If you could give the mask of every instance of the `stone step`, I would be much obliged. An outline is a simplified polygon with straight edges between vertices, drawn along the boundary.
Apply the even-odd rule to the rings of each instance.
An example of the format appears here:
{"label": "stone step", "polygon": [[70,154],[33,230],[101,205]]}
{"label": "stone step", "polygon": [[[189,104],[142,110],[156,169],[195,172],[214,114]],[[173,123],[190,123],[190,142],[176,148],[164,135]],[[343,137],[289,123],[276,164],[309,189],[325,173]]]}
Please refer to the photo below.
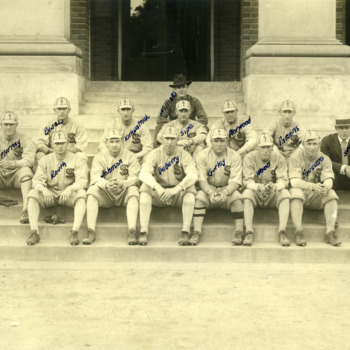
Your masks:
{"label": "stone step", "polygon": [[[80,114],[97,115],[110,115],[117,114],[117,103],[104,102],[94,103],[88,102],[80,105]],[[135,104],[135,113],[140,114],[146,114],[152,117],[156,117],[159,113],[161,107],[161,103],[156,104],[148,102],[148,103],[139,104]],[[203,102],[203,107],[205,111],[208,116],[221,114],[221,104],[216,102]],[[245,110],[245,105],[241,103],[237,105],[243,115]]]}
{"label": "stone step", "polygon": [[[166,90],[169,96],[172,90],[169,86],[173,82],[160,82],[138,81],[95,81],[86,83],[86,92],[137,92],[141,93],[145,92],[162,93]],[[207,93],[216,94],[233,92],[237,93],[242,91],[242,86],[241,82],[195,82],[190,85],[189,94],[193,94],[195,96],[201,93]]]}
{"label": "stone step", "polygon": [[[84,93],[84,103],[95,103],[104,102],[113,103],[117,106],[120,100],[124,98],[130,99],[134,104],[136,109],[141,104],[149,103],[153,103],[160,109],[161,105],[168,99],[169,99],[172,92],[171,89],[169,91],[163,90],[156,94],[153,92],[146,91],[140,92],[129,91],[117,92],[88,92],[90,91]],[[229,99],[233,100],[237,103],[244,103],[244,97],[243,93],[239,92],[231,92],[227,91],[219,94],[207,93],[202,93],[195,96],[203,103],[216,103],[219,107],[225,100]]]}
{"label": "stone step", "polygon": [[250,247],[235,247],[229,244],[217,243],[203,243],[197,246],[182,247],[172,243],[167,244],[163,242],[157,243],[153,242],[146,246],[128,246],[124,243],[112,242],[96,242],[90,246],[81,245],[72,247],[65,242],[49,241],[42,240],[39,244],[29,247],[19,241],[10,243],[0,241],[0,261],[38,261],[113,262],[189,262],[194,263],[204,262],[227,263],[231,262],[240,263],[350,263],[350,245],[345,243],[343,247],[334,247],[321,243],[313,243],[303,248],[295,246],[282,247],[275,243],[256,243]]}
{"label": "stone step", "polygon": [[[149,228],[149,239],[151,243],[164,242],[173,242],[175,245],[180,236],[181,228],[181,223],[157,222],[151,220]],[[126,245],[127,233],[127,225],[126,218],[124,222],[102,222],[99,219],[96,227],[97,241],[114,242],[124,242]],[[201,242],[223,243],[225,242],[230,243],[234,232],[234,228],[233,224],[213,223],[204,223],[202,231]],[[0,241],[5,241],[9,243],[17,240],[24,242],[30,231],[29,225],[23,225],[14,220],[1,220],[0,227],[1,232],[0,237]],[[67,222],[63,224],[54,225],[39,221],[39,227],[41,239],[48,241],[67,241],[72,227],[72,222]],[[278,230],[278,225],[262,223],[256,223],[254,229],[254,242],[278,242],[277,234]],[[304,224],[304,236],[307,242],[323,242],[325,226],[317,224]],[[350,242],[350,232],[349,234],[350,223],[343,224],[336,231],[341,241],[346,243]],[[288,239],[292,242],[295,242],[295,236],[293,227],[290,223],[286,231]],[[80,230],[80,239],[87,229],[85,218],[84,222]]]}

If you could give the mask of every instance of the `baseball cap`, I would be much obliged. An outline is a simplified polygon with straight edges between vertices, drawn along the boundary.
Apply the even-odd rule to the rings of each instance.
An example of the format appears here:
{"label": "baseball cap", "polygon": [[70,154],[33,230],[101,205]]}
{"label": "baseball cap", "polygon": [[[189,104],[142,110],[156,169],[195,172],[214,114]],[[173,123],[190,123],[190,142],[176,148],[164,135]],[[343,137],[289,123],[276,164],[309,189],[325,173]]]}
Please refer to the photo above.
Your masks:
{"label": "baseball cap", "polygon": [[335,126],[350,126],[350,117],[348,116],[339,116],[341,117],[336,117],[335,122]]}
{"label": "baseball cap", "polygon": [[259,147],[266,146],[272,146],[273,144],[273,140],[271,136],[263,133],[263,134],[260,135],[258,139],[258,145]]}
{"label": "baseball cap", "polygon": [[174,138],[178,138],[178,134],[177,130],[173,127],[169,126],[168,128],[167,126],[163,132],[162,136],[163,138],[167,137]]}
{"label": "baseball cap", "polygon": [[285,100],[284,102],[283,100],[280,106],[280,111],[294,111],[296,110],[295,106],[293,102],[289,100]]}
{"label": "baseball cap", "polygon": [[225,130],[223,129],[213,129],[211,133],[210,139],[211,138],[212,139],[226,139],[228,136]]}
{"label": "baseball cap", "polygon": [[56,99],[54,103],[54,108],[70,108],[70,104],[69,100],[64,97],[59,97],[61,98]]}
{"label": "baseball cap", "polygon": [[58,131],[56,132],[52,135],[52,139],[51,142],[54,143],[64,143],[68,141],[67,135],[63,132],[62,131]]}
{"label": "baseball cap", "polygon": [[122,136],[118,130],[114,129],[110,130],[109,130],[106,137],[107,140],[114,139],[121,139],[122,137]]}
{"label": "baseball cap", "polygon": [[133,109],[134,105],[131,100],[130,100],[126,98],[125,98],[123,99],[119,102],[118,108],[120,109],[127,108]]}
{"label": "baseball cap", "polygon": [[222,111],[224,112],[231,111],[235,111],[237,108],[237,106],[235,102],[231,100],[226,100],[222,105]]}
{"label": "baseball cap", "polygon": [[191,109],[191,105],[189,101],[185,100],[180,100],[182,101],[178,101],[176,105],[176,109],[180,110],[181,109],[187,109],[187,110]]}
{"label": "baseball cap", "polygon": [[315,131],[306,131],[305,136],[303,141],[307,141],[316,139],[320,139],[320,138]]}
{"label": "baseball cap", "polygon": [[14,112],[8,111],[4,113],[1,118],[1,123],[16,124],[18,123],[18,117]]}

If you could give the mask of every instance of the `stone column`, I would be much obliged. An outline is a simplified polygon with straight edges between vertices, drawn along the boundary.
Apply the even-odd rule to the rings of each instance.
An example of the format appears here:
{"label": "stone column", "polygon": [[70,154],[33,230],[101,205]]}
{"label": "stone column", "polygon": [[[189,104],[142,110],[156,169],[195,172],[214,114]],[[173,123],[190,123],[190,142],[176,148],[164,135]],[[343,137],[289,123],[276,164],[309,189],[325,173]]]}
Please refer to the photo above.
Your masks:
{"label": "stone column", "polygon": [[[259,41],[246,52],[246,76],[244,80],[245,96],[248,111],[258,124],[262,125],[268,117],[278,116],[278,109],[281,101],[287,99],[293,100],[298,108],[296,118],[303,121],[307,128],[319,129],[321,134],[332,128],[335,115],[343,114],[347,112],[350,101],[350,97],[347,92],[350,87],[350,62],[348,57],[350,53],[350,48],[336,40],[336,0],[259,0]],[[322,117],[322,124],[318,119]]]}
{"label": "stone column", "polygon": [[19,114],[25,126],[33,126],[34,119],[37,124],[42,115],[45,121],[49,116],[53,116],[52,107],[54,101],[57,97],[65,96],[72,101],[73,114],[77,114],[83,81],[82,72],[81,50],[69,41],[70,33],[70,0],[1,0],[0,23],[0,111],[12,110]]}

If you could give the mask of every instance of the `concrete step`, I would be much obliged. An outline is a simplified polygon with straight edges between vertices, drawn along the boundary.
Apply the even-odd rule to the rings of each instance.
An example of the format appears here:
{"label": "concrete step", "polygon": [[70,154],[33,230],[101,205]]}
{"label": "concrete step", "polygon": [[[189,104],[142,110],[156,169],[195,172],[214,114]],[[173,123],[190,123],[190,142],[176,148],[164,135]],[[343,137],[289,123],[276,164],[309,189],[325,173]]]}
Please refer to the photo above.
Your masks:
{"label": "concrete step", "polygon": [[147,246],[129,246],[124,243],[96,242],[90,246],[81,245],[72,247],[66,242],[48,241],[42,240],[39,244],[29,247],[20,242],[0,242],[0,260],[7,261],[45,261],[106,262],[204,262],[227,263],[231,262],[242,263],[350,263],[350,244],[346,244],[342,247],[334,247],[321,243],[313,243],[301,248],[296,246],[282,247],[275,243],[256,243],[250,247],[235,247],[229,244],[203,243],[197,246],[180,247],[176,244],[151,243]]}
{"label": "concrete step", "polygon": [[[169,96],[172,90],[169,86],[173,82],[164,82],[128,81],[95,81],[86,83],[86,92],[137,92],[141,93],[145,92],[162,93],[167,90]],[[190,85],[189,93],[195,96],[201,93],[209,93],[213,94],[235,92],[242,92],[242,86],[241,82],[195,82]]]}

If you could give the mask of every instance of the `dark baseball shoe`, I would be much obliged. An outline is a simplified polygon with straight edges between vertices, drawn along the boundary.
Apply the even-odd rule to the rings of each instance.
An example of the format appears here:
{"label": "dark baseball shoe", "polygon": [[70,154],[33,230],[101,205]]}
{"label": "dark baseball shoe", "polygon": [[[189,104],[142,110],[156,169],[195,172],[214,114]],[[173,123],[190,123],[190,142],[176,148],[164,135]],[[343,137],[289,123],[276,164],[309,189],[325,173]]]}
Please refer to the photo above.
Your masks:
{"label": "dark baseball shoe", "polygon": [[192,235],[189,241],[189,245],[194,246],[198,244],[200,239],[200,232],[196,231],[192,234]]}
{"label": "dark baseball shoe", "polygon": [[278,232],[278,239],[280,244],[285,247],[290,246],[290,242],[286,236],[286,232],[283,230],[282,230]]}
{"label": "dark baseball shoe", "polygon": [[75,245],[74,246],[79,244],[79,242],[78,231],[72,230],[71,229],[71,233],[69,239],[71,245]]}
{"label": "dark baseball shoe", "polygon": [[128,234],[128,244],[131,245],[136,245],[137,243],[136,230],[134,229],[129,229]]}
{"label": "dark baseball shoe", "polygon": [[241,231],[236,231],[232,237],[232,244],[235,245],[242,245],[243,242],[242,238],[243,232]]}
{"label": "dark baseball shoe", "polygon": [[296,245],[299,246],[306,246],[307,244],[307,243],[304,238],[302,229],[301,231],[297,231],[296,234]]}
{"label": "dark baseball shoe", "polygon": [[338,238],[335,232],[336,231],[331,231],[327,234],[325,234],[324,239],[325,243],[331,244],[331,245],[335,246],[339,246],[341,245],[341,241]]}
{"label": "dark baseball shoe", "polygon": [[243,244],[245,246],[251,246],[253,243],[253,232],[251,231],[247,231],[244,239]]}
{"label": "dark baseball shoe", "polygon": [[29,236],[26,241],[27,245],[34,245],[40,241],[40,237],[36,230],[32,230]]}
{"label": "dark baseball shoe", "polygon": [[26,209],[21,212],[20,221],[21,224],[28,224],[29,222],[29,218],[27,209]]}
{"label": "dark baseball shoe", "polygon": [[147,245],[148,241],[147,233],[145,232],[141,232],[138,239],[138,243],[141,245]]}
{"label": "dark baseball shoe", "polygon": [[181,234],[181,236],[178,243],[179,243],[179,245],[183,246],[187,246],[189,243],[189,233],[184,231],[182,231]]}
{"label": "dark baseball shoe", "polygon": [[82,240],[82,243],[85,245],[90,245],[94,242],[96,238],[96,234],[94,230],[90,229],[88,229],[88,230],[85,234]]}

